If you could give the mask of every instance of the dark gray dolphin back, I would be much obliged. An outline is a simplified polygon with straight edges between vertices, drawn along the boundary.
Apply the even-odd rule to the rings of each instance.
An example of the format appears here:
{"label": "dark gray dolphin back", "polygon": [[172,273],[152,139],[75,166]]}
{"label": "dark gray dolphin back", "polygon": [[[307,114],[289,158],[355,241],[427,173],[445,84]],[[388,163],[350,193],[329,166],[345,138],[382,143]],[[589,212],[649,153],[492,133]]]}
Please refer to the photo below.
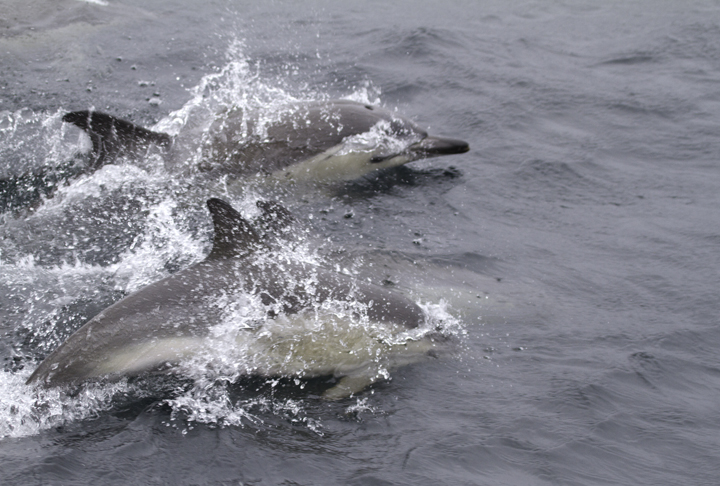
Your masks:
{"label": "dark gray dolphin back", "polygon": [[311,150],[318,151],[324,151],[340,143],[347,137],[368,132],[379,122],[384,121],[389,123],[388,134],[400,138],[407,138],[414,137],[419,140],[427,136],[426,132],[407,119],[394,115],[385,109],[348,100],[336,100],[331,102],[318,102],[299,105],[291,112],[285,123],[269,127],[268,134],[271,138],[281,139],[287,131],[286,123],[297,126],[297,138]]}
{"label": "dark gray dolphin back", "polygon": [[[377,286],[356,280],[345,275],[329,271],[321,267],[314,268],[312,272],[317,282],[317,287],[312,295],[307,294],[304,288],[293,288],[293,284],[285,280],[294,281],[297,276],[308,272],[303,266],[283,265],[286,270],[279,273],[275,267],[256,267],[246,260],[242,260],[244,266],[255,274],[255,279],[260,280],[264,289],[261,293],[265,304],[284,302],[283,311],[287,313],[296,313],[304,308],[331,298],[350,301],[355,300],[368,305],[367,311],[368,317],[376,321],[398,323],[408,328],[415,328],[423,322],[425,317],[422,311],[416,304],[405,297]],[[257,206],[264,212],[252,225],[228,203],[220,199],[214,198],[206,202],[213,218],[214,232],[213,249],[205,261],[246,257],[254,251],[267,248],[262,236],[255,228],[259,227],[267,232],[277,231],[295,222],[291,214],[284,206],[272,201],[258,201]]]}

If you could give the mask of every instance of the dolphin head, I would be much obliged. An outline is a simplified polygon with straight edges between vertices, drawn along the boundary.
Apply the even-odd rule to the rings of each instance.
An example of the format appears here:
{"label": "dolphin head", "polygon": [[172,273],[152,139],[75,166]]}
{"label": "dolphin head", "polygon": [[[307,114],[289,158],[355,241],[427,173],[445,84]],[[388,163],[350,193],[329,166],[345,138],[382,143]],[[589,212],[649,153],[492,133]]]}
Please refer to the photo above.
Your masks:
{"label": "dolphin head", "polygon": [[[396,139],[410,144],[400,153],[392,155],[397,156],[404,155],[414,160],[444,155],[449,155],[463,153],[469,151],[469,144],[463,140],[439,137],[430,135],[411,121],[400,117],[394,117],[390,123],[387,131],[388,135]],[[375,163],[382,162],[383,158],[379,156],[372,157],[370,162]]]}
{"label": "dolphin head", "polygon": [[[410,120],[381,108],[344,100],[330,103],[330,108],[325,108],[330,115],[326,117],[337,126],[332,129],[324,128],[323,134],[334,133],[332,137],[324,136],[322,145],[324,150],[309,158],[278,171],[278,175],[292,179],[331,182],[341,180],[352,180],[380,170],[393,168],[419,159],[467,152],[470,144],[461,140],[433,136]],[[311,123],[307,125],[317,132],[320,124]],[[325,120],[320,115],[316,120]]]}

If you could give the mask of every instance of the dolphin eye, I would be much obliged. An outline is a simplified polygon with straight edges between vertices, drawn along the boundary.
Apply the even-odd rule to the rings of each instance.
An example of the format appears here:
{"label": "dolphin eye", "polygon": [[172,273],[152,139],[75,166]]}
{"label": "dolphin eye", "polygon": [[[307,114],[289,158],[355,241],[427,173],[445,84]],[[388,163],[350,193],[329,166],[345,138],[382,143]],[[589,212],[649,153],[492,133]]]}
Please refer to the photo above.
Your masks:
{"label": "dolphin eye", "polygon": [[371,110],[371,111],[375,109],[370,105],[364,105],[366,109]]}

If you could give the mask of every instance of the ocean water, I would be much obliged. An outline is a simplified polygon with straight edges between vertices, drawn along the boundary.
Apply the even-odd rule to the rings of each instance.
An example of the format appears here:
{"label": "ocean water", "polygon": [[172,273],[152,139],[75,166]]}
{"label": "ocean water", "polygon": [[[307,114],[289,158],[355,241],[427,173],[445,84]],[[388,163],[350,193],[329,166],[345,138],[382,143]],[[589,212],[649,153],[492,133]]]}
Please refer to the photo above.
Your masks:
{"label": "ocean water", "polygon": [[[720,3],[713,1],[663,2],[520,1],[360,2],[14,1],[0,6],[0,358],[0,485],[103,484],[601,485],[716,484],[720,475],[720,302]],[[202,259],[210,247],[211,227],[204,200],[221,196],[249,215],[257,198],[285,203],[303,226],[292,255],[391,287],[420,303],[453,345],[433,358],[388,371],[386,377],[354,397],[332,402],[317,398],[323,381],[243,377],[231,383],[201,374],[196,381],[139,379],[49,390],[23,385],[40,360],[83,323],[125,295]],[[93,174],[76,172],[90,145],[80,131],[60,121],[66,111],[94,108],[171,134],[182,130],[194,116],[231,106],[266,110],[291,101],[336,98],[370,102],[405,115],[433,133],[469,141],[469,153],[420,161],[350,183],[298,191],[183,175],[153,157],[108,165]]]}

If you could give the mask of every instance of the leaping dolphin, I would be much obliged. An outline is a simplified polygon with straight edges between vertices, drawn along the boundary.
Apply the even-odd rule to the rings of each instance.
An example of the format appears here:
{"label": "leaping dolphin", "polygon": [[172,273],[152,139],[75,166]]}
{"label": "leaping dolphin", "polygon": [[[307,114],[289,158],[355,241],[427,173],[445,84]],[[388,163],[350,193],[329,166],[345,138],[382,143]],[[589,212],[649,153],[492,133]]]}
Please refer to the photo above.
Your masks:
{"label": "leaping dolphin", "polygon": [[411,121],[379,107],[347,100],[330,101],[297,103],[284,106],[275,113],[246,112],[238,109],[216,119],[201,133],[192,129],[181,132],[174,138],[164,133],[154,132],[103,113],[92,111],[77,111],[66,114],[62,119],[84,130],[93,141],[94,169],[114,160],[118,155],[139,155],[151,145],[158,146],[171,164],[182,164],[201,153],[197,166],[199,170],[240,177],[261,173],[294,180],[327,181],[352,180],[377,170],[395,167],[418,159],[467,152],[470,146],[461,140],[431,136]]}
{"label": "leaping dolphin", "polygon": [[359,392],[379,378],[387,368],[416,361],[429,352],[434,344],[416,328],[425,323],[426,316],[416,304],[404,296],[316,265],[274,258],[268,240],[291,220],[289,212],[275,203],[259,202],[263,214],[254,224],[245,219],[227,203],[218,199],[210,199],[207,204],[213,219],[214,237],[212,250],[204,260],[133,293],[98,314],[73,334],[41,363],[27,381],[49,386],[78,383],[86,380],[171,371],[185,360],[212,355],[214,329],[227,318],[227,309],[238,295],[260,301],[264,315],[256,326],[236,329],[235,344],[245,349],[243,373],[264,376],[286,376],[305,377],[334,376],[340,380],[323,395],[327,398],[338,399]]}

